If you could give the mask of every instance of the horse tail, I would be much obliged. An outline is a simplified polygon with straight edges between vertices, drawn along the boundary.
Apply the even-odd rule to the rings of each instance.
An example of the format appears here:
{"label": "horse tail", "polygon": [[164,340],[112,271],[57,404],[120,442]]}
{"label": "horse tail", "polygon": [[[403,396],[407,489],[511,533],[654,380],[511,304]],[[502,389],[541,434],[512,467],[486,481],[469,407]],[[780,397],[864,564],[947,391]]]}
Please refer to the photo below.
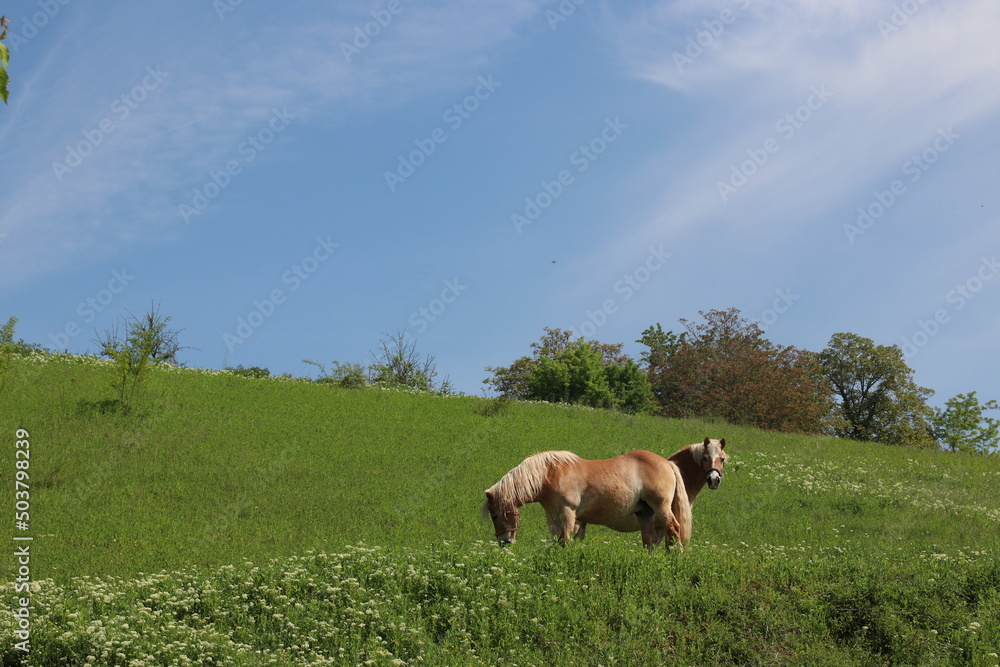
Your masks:
{"label": "horse tail", "polygon": [[692,532],[692,513],[691,504],[686,489],[683,478],[677,465],[672,463],[676,482],[674,495],[671,505],[671,510],[679,524],[680,530],[680,546],[690,541]]}

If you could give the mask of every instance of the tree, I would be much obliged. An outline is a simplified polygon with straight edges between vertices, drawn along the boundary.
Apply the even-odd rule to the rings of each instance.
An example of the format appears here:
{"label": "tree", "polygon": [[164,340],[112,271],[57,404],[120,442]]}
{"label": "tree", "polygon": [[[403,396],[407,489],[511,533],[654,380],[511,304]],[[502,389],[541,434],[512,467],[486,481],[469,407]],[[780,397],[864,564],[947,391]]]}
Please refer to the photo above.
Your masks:
{"label": "tree", "polygon": [[151,346],[150,356],[153,361],[159,363],[168,363],[174,365],[180,365],[177,356],[182,349],[189,349],[180,346],[177,339],[182,330],[173,330],[166,327],[173,318],[162,316],[159,311],[159,306],[151,304],[148,312],[144,314],[139,324],[143,332],[147,332]]}
{"label": "tree", "polygon": [[818,357],[838,399],[834,435],[862,441],[873,441],[882,443],[926,447],[934,445],[929,420],[932,413],[925,401],[934,391],[918,386],[913,380],[913,372],[904,361],[902,350],[897,345],[889,346],[875,345],[872,340],[852,333],[837,333],[832,336],[827,346]]}
{"label": "tree", "polygon": [[624,362],[605,365],[603,369],[605,377],[615,402],[613,407],[627,413],[640,414],[653,412],[656,404],[647,376],[634,360],[628,358]]}
{"label": "tree", "polygon": [[647,412],[652,404],[652,395],[644,374],[633,360],[628,359],[623,363],[606,363],[600,352],[590,344],[581,339],[552,357],[542,357],[528,380],[527,399],[580,404],[598,408],[617,409],[630,413]]}
{"label": "tree", "polygon": [[647,368],[661,368],[667,365],[671,356],[685,343],[686,333],[676,334],[672,331],[664,332],[661,325],[658,323],[643,330],[641,338],[636,341],[644,345],[648,348],[641,353],[642,364]]}
{"label": "tree", "polygon": [[263,379],[270,378],[271,374],[269,369],[262,367],[255,366],[251,367],[245,367],[241,364],[235,367],[229,367],[225,369],[228,373],[241,377],[256,379]]}
{"label": "tree", "polygon": [[718,418],[733,423],[780,431],[821,432],[827,427],[831,407],[830,391],[814,354],[791,347],[777,346],[765,339],[759,326],[743,318],[737,308],[700,312],[704,321],[697,323],[681,319],[686,331],[678,336],[658,324],[647,329],[640,340],[648,349],[643,355],[646,370],[663,414],[670,417]]}
{"label": "tree", "polygon": [[440,393],[451,393],[451,384],[447,378],[435,386],[435,379],[438,375],[434,355],[427,355],[422,360],[416,351],[415,342],[408,340],[404,330],[391,335],[387,334],[379,341],[380,351],[371,353],[375,361],[368,368],[370,382],[392,387],[405,387],[426,391],[436,391]]}
{"label": "tree", "polygon": [[963,452],[989,454],[995,451],[1000,443],[1000,420],[984,416],[984,411],[1000,409],[997,401],[991,400],[981,404],[976,397],[976,391],[965,394],[959,394],[947,400],[944,409],[936,408],[930,418],[934,438],[942,447],[954,452]]}
{"label": "tree", "polygon": [[182,349],[178,343],[179,331],[167,328],[172,318],[160,315],[158,307],[152,307],[141,319],[130,314],[123,324],[125,332],[120,334],[118,322],[94,341],[100,348],[100,354],[113,360],[116,372],[114,387],[117,394],[118,408],[125,413],[131,412],[139,405],[146,379],[152,367],[161,363],[177,363],[176,355]]}
{"label": "tree", "polygon": [[508,367],[486,368],[495,375],[483,381],[491,386],[505,399],[577,403],[595,407],[616,409],[631,413],[647,412],[653,404],[653,397],[644,373],[634,361],[623,352],[623,343],[607,344],[597,341],[571,340],[571,332],[546,327],[540,340],[531,344],[533,355],[519,358]]}
{"label": "tree", "polygon": [[9,48],[1,41],[6,38],[9,22],[5,15],[0,18],[0,97],[6,105],[8,102],[8,89],[9,77],[6,69],[9,61]]}
{"label": "tree", "polygon": [[[553,359],[576,343],[572,341],[572,332],[555,328],[543,327],[544,332],[539,341],[531,343],[532,355],[519,358],[507,367],[486,367],[486,371],[492,373],[493,377],[484,379],[483,383],[490,386],[505,399],[517,400],[526,398],[528,393],[528,382],[537,369],[542,359]],[[607,344],[594,340],[587,342],[590,347],[598,352],[603,366],[614,364],[623,365],[632,360],[623,351],[623,343]]]}
{"label": "tree", "polygon": [[527,399],[554,402],[579,403],[593,407],[610,408],[613,403],[610,387],[603,373],[600,355],[585,342],[578,345],[571,346],[552,357],[542,356],[528,380],[528,388]]}
{"label": "tree", "polygon": [[2,393],[5,386],[10,375],[10,365],[16,349],[16,344],[13,338],[16,324],[19,320],[12,315],[8,320],[6,324],[0,325],[0,393]]}
{"label": "tree", "polygon": [[366,386],[366,369],[362,364],[350,362],[342,363],[336,360],[332,360],[332,369],[328,372],[325,365],[308,359],[302,359],[304,363],[316,366],[320,369],[321,374],[316,382],[332,384],[345,388],[362,388]]}

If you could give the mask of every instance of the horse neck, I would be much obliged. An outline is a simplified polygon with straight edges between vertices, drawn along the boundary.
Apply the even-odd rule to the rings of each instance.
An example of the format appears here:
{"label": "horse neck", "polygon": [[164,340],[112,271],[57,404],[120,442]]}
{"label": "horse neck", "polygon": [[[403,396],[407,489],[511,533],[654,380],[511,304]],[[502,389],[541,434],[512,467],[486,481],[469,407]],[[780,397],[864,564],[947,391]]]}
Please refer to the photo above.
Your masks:
{"label": "horse neck", "polygon": [[700,491],[706,484],[706,477],[700,466],[691,452],[690,448],[684,448],[669,458],[679,467],[685,486],[689,500],[692,504]]}
{"label": "horse neck", "polygon": [[527,458],[518,466],[507,473],[491,490],[500,493],[502,503],[516,508],[531,502],[538,502],[540,497],[545,491],[546,486],[549,482],[549,476],[554,468],[574,463],[580,459],[573,453],[561,451],[553,451],[537,454]]}

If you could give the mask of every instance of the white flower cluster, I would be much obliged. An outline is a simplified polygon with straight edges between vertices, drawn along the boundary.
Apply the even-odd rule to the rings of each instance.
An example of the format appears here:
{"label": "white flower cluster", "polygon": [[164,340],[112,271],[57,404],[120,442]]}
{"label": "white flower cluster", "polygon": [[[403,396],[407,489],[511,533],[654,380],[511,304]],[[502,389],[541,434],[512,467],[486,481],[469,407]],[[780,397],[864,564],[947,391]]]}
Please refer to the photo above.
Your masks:
{"label": "white flower cluster", "polygon": [[[554,603],[559,580],[541,587],[496,586],[517,568],[525,567],[514,554],[497,550],[490,542],[479,542],[471,548],[393,552],[359,545],[334,554],[312,552],[259,565],[249,561],[208,571],[194,569],[128,578],[116,577],[80,577],[60,586],[50,579],[37,582],[31,598],[33,663],[99,666],[271,664],[321,665],[330,664],[421,664],[443,650],[463,664],[487,664],[478,654],[470,631],[495,622],[498,609],[514,614],[517,602]],[[0,641],[5,650],[12,648],[17,621],[9,605],[13,583],[0,585]]]}
{"label": "white flower cluster", "polygon": [[[818,461],[811,465],[784,460],[777,455],[758,452],[747,452],[743,461],[749,461],[746,473],[750,478],[770,483],[797,487],[807,494],[813,494],[833,492],[848,495],[858,495],[886,502],[909,505],[921,510],[938,512],[978,514],[1000,524],[1000,507],[967,503],[965,494],[958,493],[959,500],[943,496],[940,486],[916,486],[893,480],[898,477],[891,470],[879,471],[871,469],[872,460],[865,460],[866,465],[846,466],[827,461]],[[942,479],[949,480],[949,472],[937,473]]]}

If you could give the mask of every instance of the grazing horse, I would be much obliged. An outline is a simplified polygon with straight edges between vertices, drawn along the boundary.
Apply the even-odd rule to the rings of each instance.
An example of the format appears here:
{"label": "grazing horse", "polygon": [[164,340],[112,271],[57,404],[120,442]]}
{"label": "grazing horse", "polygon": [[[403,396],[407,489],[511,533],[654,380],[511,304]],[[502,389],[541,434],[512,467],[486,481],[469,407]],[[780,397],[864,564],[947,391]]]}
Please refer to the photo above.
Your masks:
{"label": "grazing horse", "polygon": [[529,456],[485,492],[486,499],[481,509],[482,516],[492,518],[496,537],[501,546],[514,543],[519,525],[521,505],[531,502],[541,503],[547,515],[550,531],[563,545],[575,534],[578,539],[583,539],[587,522],[604,525],[621,532],[641,531],[644,546],[652,549],[667,537],[666,548],[675,542],[681,548],[691,537],[691,503],[706,484],[713,490],[721,484],[726,458],[725,441],[706,438],[703,442],[689,445],[667,459],[649,451],[637,450],[606,460],[588,460],[566,451],[548,451]]}

